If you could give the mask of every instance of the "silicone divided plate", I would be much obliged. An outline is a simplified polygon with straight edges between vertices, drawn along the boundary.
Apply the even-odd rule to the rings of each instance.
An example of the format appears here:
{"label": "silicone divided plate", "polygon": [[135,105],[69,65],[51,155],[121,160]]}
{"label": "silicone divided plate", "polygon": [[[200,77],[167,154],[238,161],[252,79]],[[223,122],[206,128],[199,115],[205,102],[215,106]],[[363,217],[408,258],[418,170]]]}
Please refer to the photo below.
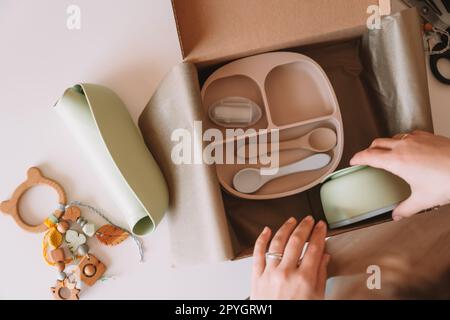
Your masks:
{"label": "silicone divided plate", "polygon": [[[202,89],[203,104],[206,114],[211,105],[220,100],[229,97],[243,97],[251,100],[263,109],[261,119],[248,129],[279,129],[280,141],[290,140],[303,136],[315,128],[326,127],[333,129],[337,135],[338,141],[336,147],[328,153],[332,158],[331,164],[320,170],[290,175],[270,182],[254,194],[244,194],[237,191],[233,188],[233,178],[237,172],[247,167],[260,168],[269,166],[259,164],[216,164],[217,174],[221,185],[230,193],[238,197],[256,200],[261,200],[285,197],[305,191],[319,184],[331,173],[335,170],[341,158],[343,149],[343,128],[338,102],[331,84],[322,68],[315,61],[301,54],[288,52],[274,52],[250,57],[235,61],[219,69],[208,78]],[[279,165],[284,166],[311,156],[314,152],[299,149],[279,153]],[[237,149],[237,141],[245,139],[245,135],[222,140],[223,144],[233,143]],[[204,128],[215,128],[221,130],[225,137],[226,128],[219,126],[209,119]],[[246,135],[259,137],[260,133]]]}

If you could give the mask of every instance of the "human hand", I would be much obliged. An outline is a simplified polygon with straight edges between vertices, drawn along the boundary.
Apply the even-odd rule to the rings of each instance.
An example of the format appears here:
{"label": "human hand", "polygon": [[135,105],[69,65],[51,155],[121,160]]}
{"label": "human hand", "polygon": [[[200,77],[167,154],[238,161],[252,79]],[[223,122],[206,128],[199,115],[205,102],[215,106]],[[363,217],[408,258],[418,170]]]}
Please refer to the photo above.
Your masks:
{"label": "human hand", "polygon": [[411,216],[421,211],[450,203],[450,139],[421,131],[416,131],[408,135],[398,135],[391,139],[376,139],[368,149],[357,154],[353,158],[350,163],[352,165],[367,165],[386,170],[402,178],[410,185],[412,192],[412,196],[400,204],[393,212],[393,219],[397,221],[403,218]]}
{"label": "human hand", "polygon": [[[314,228],[314,220],[310,215],[297,225],[297,221],[293,218],[289,219],[278,231],[270,243],[269,253],[282,254],[282,260],[266,257],[266,252],[271,236],[271,230],[266,227],[257,240],[255,245],[251,296],[251,300],[299,300],[324,299],[327,276],[327,266],[330,260],[330,255],[324,253],[327,228],[325,223],[321,221]],[[302,260],[300,259],[305,243],[310,238],[309,245]]]}

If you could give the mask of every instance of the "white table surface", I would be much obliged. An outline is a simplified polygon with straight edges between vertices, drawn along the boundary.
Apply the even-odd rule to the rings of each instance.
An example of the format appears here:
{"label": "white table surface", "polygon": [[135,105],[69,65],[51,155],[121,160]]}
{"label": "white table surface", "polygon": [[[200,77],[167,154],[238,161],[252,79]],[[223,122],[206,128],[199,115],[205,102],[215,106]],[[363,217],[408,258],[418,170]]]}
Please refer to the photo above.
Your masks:
{"label": "white table surface", "polygon": [[[136,120],[165,73],[182,60],[170,2],[166,0],[41,0],[37,1],[0,0],[0,162],[0,200],[7,199],[18,184],[24,180],[27,168],[38,165],[49,176],[54,178],[64,186],[70,199],[83,201],[99,207],[118,223],[124,222],[112,199],[96,175],[95,171],[51,108],[67,87],[79,82],[99,83],[113,89],[125,102],[134,120]],[[113,277],[82,292],[82,299],[242,299],[249,294],[251,259],[239,261],[185,268],[174,268],[170,266],[167,222],[163,220],[156,232],[144,240],[146,258],[144,263],[139,263],[134,243],[128,240],[118,247],[108,248],[94,243],[91,250],[108,265],[107,274]],[[49,287],[55,284],[56,270],[46,265],[41,256],[42,234],[30,234],[20,230],[10,217],[0,215],[0,250],[2,257],[0,267],[0,299],[51,299]],[[430,76],[431,95],[436,132],[450,136],[450,87],[439,84]],[[53,210],[56,196],[46,187],[37,187],[24,196],[22,208],[31,223],[41,221]],[[71,31],[66,28],[66,9],[71,3],[81,7],[81,30]]]}

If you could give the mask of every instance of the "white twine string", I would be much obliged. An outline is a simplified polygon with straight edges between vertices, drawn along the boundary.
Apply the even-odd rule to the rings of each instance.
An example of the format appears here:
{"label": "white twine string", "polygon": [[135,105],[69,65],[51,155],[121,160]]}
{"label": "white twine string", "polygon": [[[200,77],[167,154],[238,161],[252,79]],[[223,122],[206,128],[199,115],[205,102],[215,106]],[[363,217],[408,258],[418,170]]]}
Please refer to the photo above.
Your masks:
{"label": "white twine string", "polygon": [[139,251],[140,260],[138,261],[143,262],[144,260],[144,252],[143,245],[139,238],[133,234],[129,231],[115,224],[98,209],[94,207],[79,201],[70,201],[68,205],[64,206],[64,210],[72,206],[76,206],[83,207],[90,210],[102,218],[107,222],[117,228],[125,232],[133,239],[137,246]]}

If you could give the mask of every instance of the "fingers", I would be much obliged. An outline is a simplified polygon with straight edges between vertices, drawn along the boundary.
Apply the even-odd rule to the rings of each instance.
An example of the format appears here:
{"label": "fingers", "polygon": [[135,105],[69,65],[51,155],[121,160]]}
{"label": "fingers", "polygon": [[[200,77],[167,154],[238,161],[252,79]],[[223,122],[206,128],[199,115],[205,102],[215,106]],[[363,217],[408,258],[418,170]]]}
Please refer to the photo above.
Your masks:
{"label": "fingers", "polygon": [[407,218],[412,216],[417,213],[421,210],[427,208],[421,208],[421,204],[416,201],[414,197],[411,196],[411,197],[401,203],[394,209],[393,213],[393,217],[394,221],[399,221],[403,219],[403,218]]}
{"label": "fingers", "polygon": [[412,135],[425,136],[434,136],[434,134],[429,132],[418,130],[417,130],[413,132],[412,131]]}
{"label": "fingers", "polygon": [[[297,224],[296,218],[290,218],[277,232],[272,240],[270,244],[269,251],[271,253],[276,253],[283,254],[285,250],[286,245],[291,234],[294,230]],[[266,262],[269,267],[274,267],[280,264],[280,260],[273,259],[268,259],[270,260]]]}
{"label": "fingers", "polygon": [[409,133],[401,133],[397,134],[392,138],[395,139],[404,139],[408,137],[409,136],[430,136],[434,135],[431,133],[419,130],[414,131]]}
{"label": "fingers", "polygon": [[369,148],[356,154],[351,160],[350,163],[352,166],[359,165],[368,165],[377,168],[389,170],[388,166],[390,165],[390,160],[392,160],[392,155],[388,152],[399,146],[403,141],[409,137],[417,136],[434,136],[433,134],[428,132],[418,130],[408,134],[398,134],[391,138],[379,138],[374,140]]}
{"label": "fingers", "polygon": [[297,268],[304,246],[309,237],[314,225],[314,220],[312,216],[309,216],[304,219],[301,222],[295,229],[288,241],[281,264],[286,267],[291,268]]}
{"label": "fingers", "polygon": [[400,133],[398,134],[397,134],[392,138],[398,140],[403,140],[409,136],[413,135],[411,134],[413,133]]}
{"label": "fingers", "polygon": [[317,295],[319,298],[323,298],[325,293],[327,278],[328,278],[328,274],[327,270],[331,257],[329,254],[324,254],[322,257],[320,264],[317,281],[316,286],[316,291]]}
{"label": "fingers", "polygon": [[380,139],[375,139],[371,145],[370,148],[389,149],[393,149],[398,145],[401,140],[393,138],[394,139],[386,138],[378,138]]}
{"label": "fingers", "polygon": [[270,240],[271,232],[270,228],[266,227],[265,227],[261,234],[259,236],[255,244],[254,251],[253,274],[255,276],[259,276],[263,273],[266,266],[266,260],[265,256],[268,244]]}
{"label": "fingers", "polygon": [[321,220],[315,227],[311,236],[309,244],[304,257],[299,268],[301,273],[310,278],[312,283],[316,283],[318,272],[325,247],[325,241],[327,230],[326,224]]}
{"label": "fingers", "polygon": [[367,165],[373,167],[390,171],[391,166],[393,161],[391,152],[387,150],[375,148],[371,148],[358,153],[351,159],[350,163],[352,166],[361,165]]}
{"label": "fingers", "polygon": [[407,139],[411,137],[420,137],[418,136],[426,137],[435,136],[434,134],[429,132],[418,130],[406,134],[405,133],[401,134],[398,134],[393,137],[393,139],[399,140],[403,140]]}

